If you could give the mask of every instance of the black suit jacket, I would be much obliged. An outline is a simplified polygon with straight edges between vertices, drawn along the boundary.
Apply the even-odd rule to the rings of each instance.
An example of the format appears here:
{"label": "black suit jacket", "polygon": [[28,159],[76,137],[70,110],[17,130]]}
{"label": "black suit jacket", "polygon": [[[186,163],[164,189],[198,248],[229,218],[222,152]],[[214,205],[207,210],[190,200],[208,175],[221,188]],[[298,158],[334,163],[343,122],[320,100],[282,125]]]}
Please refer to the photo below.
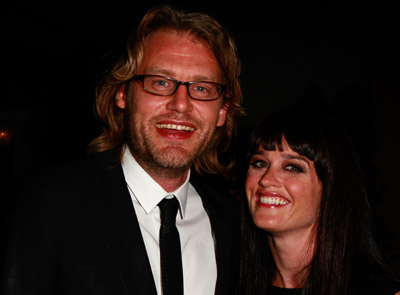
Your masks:
{"label": "black suit jacket", "polygon": [[[12,295],[17,294],[52,294],[91,295],[120,294],[128,295],[139,294],[148,295],[157,294],[149,262],[132,202],[125,181],[121,165],[112,151],[99,154],[87,161],[71,164],[65,167],[49,170],[32,183],[29,190],[25,192],[9,225],[5,261],[3,270],[1,288],[2,294]],[[238,217],[237,208],[234,201],[200,180],[193,174],[190,181],[200,195],[210,219],[215,238],[218,275],[215,294],[231,294],[233,285],[232,276],[236,271]]]}

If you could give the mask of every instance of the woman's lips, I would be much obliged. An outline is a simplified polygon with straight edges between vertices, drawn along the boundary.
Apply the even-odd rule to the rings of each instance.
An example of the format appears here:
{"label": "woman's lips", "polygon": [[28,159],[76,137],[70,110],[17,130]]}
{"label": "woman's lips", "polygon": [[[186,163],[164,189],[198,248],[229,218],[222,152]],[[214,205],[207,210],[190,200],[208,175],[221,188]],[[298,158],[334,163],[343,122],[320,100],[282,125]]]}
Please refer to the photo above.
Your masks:
{"label": "woman's lips", "polygon": [[282,206],[286,205],[290,203],[287,199],[275,193],[267,192],[260,192],[262,193],[257,193],[258,198],[257,199],[257,204],[259,204],[261,206],[274,207],[278,206]]}

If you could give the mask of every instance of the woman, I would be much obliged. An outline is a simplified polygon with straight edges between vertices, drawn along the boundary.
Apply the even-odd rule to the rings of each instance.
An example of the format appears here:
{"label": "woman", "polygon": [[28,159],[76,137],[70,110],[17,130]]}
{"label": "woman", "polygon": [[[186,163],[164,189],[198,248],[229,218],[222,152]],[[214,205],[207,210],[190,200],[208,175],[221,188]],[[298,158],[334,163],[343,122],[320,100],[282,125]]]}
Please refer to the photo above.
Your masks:
{"label": "woman", "polygon": [[241,270],[239,294],[341,294],[373,294],[388,295],[399,294],[400,286],[383,261],[374,241],[371,229],[371,212],[362,182],[361,171],[351,141],[345,133],[334,121],[310,111],[297,109],[283,111],[269,117],[259,124],[251,136],[250,163],[247,174],[245,189],[248,201],[244,202],[242,229]]}

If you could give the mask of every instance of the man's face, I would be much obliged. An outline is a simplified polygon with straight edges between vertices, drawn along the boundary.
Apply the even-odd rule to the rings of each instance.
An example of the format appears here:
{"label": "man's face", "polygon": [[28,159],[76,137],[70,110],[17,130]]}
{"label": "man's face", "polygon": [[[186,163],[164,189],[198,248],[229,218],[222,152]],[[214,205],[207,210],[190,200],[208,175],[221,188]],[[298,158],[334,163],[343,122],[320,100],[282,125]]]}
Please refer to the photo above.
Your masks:
{"label": "man's face", "polygon": [[[213,136],[216,127],[224,125],[227,109],[222,104],[222,98],[211,101],[199,101],[191,99],[188,94],[186,86],[181,85],[172,96],[158,96],[144,92],[141,82],[133,80],[125,92],[121,91],[118,95],[117,104],[120,108],[126,108],[128,119],[126,123],[129,137],[129,144],[133,155],[142,167],[151,175],[165,175],[165,173],[186,172],[192,163],[206,148]],[[143,61],[137,72],[138,75],[164,75],[184,82],[193,81],[209,81],[222,83],[220,69],[213,53],[203,41],[196,40],[189,34],[181,34],[171,31],[159,31],[150,36],[145,44]]]}

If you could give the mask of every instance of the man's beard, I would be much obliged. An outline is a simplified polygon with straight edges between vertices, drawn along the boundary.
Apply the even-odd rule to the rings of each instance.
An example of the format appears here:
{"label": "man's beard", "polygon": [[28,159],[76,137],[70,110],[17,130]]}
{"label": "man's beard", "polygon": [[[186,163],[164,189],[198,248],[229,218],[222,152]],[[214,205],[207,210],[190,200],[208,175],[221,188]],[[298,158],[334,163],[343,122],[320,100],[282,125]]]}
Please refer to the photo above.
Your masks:
{"label": "man's beard", "polygon": [[[179,176],[186,172],[197,158],[201,156],[208,148],[212,137],[212,134],[205,138],[203,142],[199,142],[195,145],[190,146],[189,149],[182,148],[181,143],[172,144],[167,147],[160,147],[154,142],[152,140],[151,136],[145,136],[151,132],[146,132],[145,128],[154,128],[154,123],[160,119],[154,119],[154,121],[142,128],[135,123],[134,113],[130,111],[128,107],[125,111],[124,118],[125,122],[126,140],[132,154],[138,163],[150,174],[154,173],[159,176],[168,177],[172,177]],[[202,124],[197,123],[197,127]]]}

